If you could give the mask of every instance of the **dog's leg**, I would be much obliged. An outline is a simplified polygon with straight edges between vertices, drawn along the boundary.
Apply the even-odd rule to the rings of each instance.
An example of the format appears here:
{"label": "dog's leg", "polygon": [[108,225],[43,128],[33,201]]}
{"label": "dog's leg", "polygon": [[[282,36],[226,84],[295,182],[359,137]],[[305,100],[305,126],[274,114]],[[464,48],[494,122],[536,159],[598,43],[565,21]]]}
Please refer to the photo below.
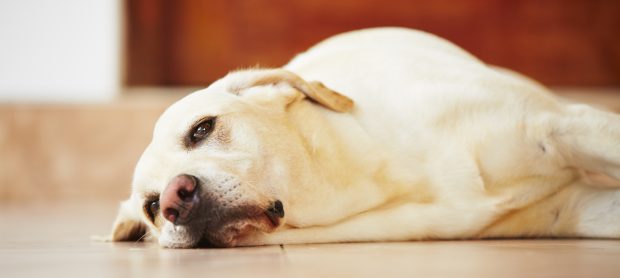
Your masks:
{"label": "dog's leg", "polygon": [[620,190],[590,187],[577,182],[548,197],[528,207],[500,217],[487,210],[452,208],[436,204],[404,204],[388,209],[368,212],[331,226],[281,230],[270,234],[260,234],[245,239],[237,244],[242,245],[258,245],[281,244],[380,241],[394,241],[436,239],[461,239],[517,237],[576,237],[599,238],[620,238]]}
{"label": "dog's leg", "polygon": [[499,219],[481,233],[478,237],[483,238],[512,237],[582,237],[605,238],[620,238],[620,190],[587,186],[578,182],[567,187],[555,194],[526,208],[510,213]]}
{"label": "dog's leg", "polygon": [[243,246],[279,244],[321,243],[338,242],[391,241],[416,240],[436,238],[468,238],[477,234],[494,215],[489,210],[477,209],[473,212],[466,209],[457,209],[437,204],[425,204],[405,203],[393,207],[367,212],[333,225],[304,228],[296,228],[280,230],[273,233],[259,234],[246,238],[236,244]]}
{"label": "dog's leg", "polygon": [[615,114],[598,110],[585,105],[568,105],[566,111],[557,121],[552,132],[562,150],[569,162],[573,166],[592,172],[602,173],[620,181],[620,116]]}
{"label": "dog's leg", "polygon": [[[572,184],[545,199],[501,217],[481,233],[479,237],[512,237],[535,236],[573,237],[620,237],[620,191],[615,189],[587,186],[588,182],[580,181]],[[551,121],[544,124],[547,136],[565,160],[564,168],[577,168],[585,170],[585,179],[596,186],[615,186],[611,178],[620,180],[620,116],[591,108],[585,105],[568,105],[563,113],[554,115]],[[513,197],[521,194],[512,194]]]}

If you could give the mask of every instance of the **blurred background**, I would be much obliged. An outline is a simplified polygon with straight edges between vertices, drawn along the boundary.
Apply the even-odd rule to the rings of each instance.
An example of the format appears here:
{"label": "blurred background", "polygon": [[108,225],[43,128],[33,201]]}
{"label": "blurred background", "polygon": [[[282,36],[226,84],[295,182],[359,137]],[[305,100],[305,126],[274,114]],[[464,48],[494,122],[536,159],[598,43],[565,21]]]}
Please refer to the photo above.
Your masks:
{"label": "blurred background", "polygon": [[380,1],[358,0],[176,0],[22,0],[0,2],[0,202],[36,202],[49,199],[120,200],[128,196],[133,166],[149,140],[153,125],[159,114],[172,102],[195,88],[204,87],[233,69],[257,65],[273,67],[281,66],[295,54],[334,34],[355,29],[379,26],[403,26],[427,31],[448,39],[489,63],[510,68],[530,76],[560,93],[602,104],[618,103],[620,80],[620,0],[463,0],[459,1],[387,0]]}
{"label": "blurred background", "polygon": [[268,66],[281,66],[295,54],[331,35],[351,30],[377,26],[405,26],[427,31],[448,39],[489,63],[504,66],[525,73],[548,85],[567,86],[620,86],[620,2],[613,0],[512,0],[508,1],[488,0],[450,1],[397,0],[375,1],[353,0],[274,0],[268,1],[192,0],[186,1],[137,0],[127,2],[127,85],[203,85],[218,78],[231,69],[258,64]]}

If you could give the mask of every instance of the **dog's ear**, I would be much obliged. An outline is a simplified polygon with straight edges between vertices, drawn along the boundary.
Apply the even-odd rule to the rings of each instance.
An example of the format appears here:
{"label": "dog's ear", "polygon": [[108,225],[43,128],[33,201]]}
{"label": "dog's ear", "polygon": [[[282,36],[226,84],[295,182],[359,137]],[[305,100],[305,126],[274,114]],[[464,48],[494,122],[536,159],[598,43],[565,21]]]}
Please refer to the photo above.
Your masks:
{"label": "dog's ear", "polygon": [[316,81],[308,82],[296,74],[284,69],[258,69],[256,70],[242,71],[234,73],[235,77],[233,82],[229,86],[229,91],[235,94],[239,94],[245,89],[257,86],[274,85],[281,83],[287,84],[305,95],[305,96],[331,110],[338,112],[347,112],[351,110],[353,106],[353,101],[349,98],[327,87],[320,82]]}
{"label": "dog's ear", "polygon": [[112,232],[109,238],[112,241],[138,241],[143,239],[147,231],[147,227],[142,220],[139,212],[140,210],[135,208],[130,199],[121,203],[117,217],[113,225]]}

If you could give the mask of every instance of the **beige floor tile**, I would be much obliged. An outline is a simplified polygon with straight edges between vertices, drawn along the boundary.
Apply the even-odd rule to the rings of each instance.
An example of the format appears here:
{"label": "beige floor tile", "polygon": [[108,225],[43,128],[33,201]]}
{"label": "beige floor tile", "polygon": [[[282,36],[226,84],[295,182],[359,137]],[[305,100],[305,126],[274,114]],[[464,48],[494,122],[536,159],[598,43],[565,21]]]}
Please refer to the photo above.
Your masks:
{"label": "beige floor tile", "polygon": [[49,204],[41,203],[35,206],[7,205],[0,206],[0,272],[2,277],[255,277],[620,277],[620,241],[600,240],[526,240],[363,243],[270,246],[265,247],[222,249],[193,249],[185,250],[163,249],[151,243],[105,243],[89,241],[90,235],[104,233],[108,230],[116,209],[113,203],[76,203]]}

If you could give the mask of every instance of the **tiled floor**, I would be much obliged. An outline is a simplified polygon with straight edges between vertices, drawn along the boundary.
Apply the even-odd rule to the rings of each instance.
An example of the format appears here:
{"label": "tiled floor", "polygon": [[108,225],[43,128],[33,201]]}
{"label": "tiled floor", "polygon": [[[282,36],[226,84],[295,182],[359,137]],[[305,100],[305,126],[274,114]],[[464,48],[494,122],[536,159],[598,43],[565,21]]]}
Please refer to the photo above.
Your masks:
{"label": "tiled floor", "polygon": [[[88,107],[0,106],[0,277],[181,277],[194,276],[229,277],[240,276],[263,277],[396,277],[620,277],[620,241],[598,240],[520,240],[335,244],[261,247],[253,248],[177,250],[162,249],[153,244],[135,243],[114,244],[90,241],[90,236],[108,233],[116,212],[116,203],[110,201],[92,202],[86,200],[109,200],[127,197],[131,169],[150,136],[151,128],[158,114],[172,101],[169,97],[155,99],[151,96],[145,99],[124,100],[117,103]],[[616,89],[602,90],[561,90],[567,98],[607,107],[620,112],[620,91]],[[98,140],[78,140],[74,138],[89,138],[93,126],[116,132],[96,133]],[[70,202],[51,202],[59,197],[72,198]],[[48,140],[49,130],[53,131],[55,140]]]}
{"label": "tiled floor", "polygon": [[160,248],[154,244],[136,243],[108,243],[94,242],[89,239],[91,235],[106,233],[115,214],[115,205],[110,203],[84,203],[40,204],[31,205],[0,205],[0,277],[198,277],[233,277],[237,276],[260,277],[388,277],[396,276],[413,277],[620,277],[620,241],[586,240],[523,240],[379,243],[334,244],[260,247],[253,248],[176,250]]}

